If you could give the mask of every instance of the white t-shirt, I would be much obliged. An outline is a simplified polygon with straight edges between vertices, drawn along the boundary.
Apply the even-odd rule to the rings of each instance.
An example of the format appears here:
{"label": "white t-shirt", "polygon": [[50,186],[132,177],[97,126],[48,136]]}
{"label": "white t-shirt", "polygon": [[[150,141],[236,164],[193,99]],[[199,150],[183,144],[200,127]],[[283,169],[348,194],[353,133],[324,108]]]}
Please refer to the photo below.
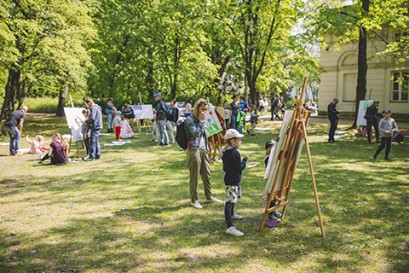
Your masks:
{"label": "white t-shirt", "polygon": [[121,117],[119,116],[115,116],[114,118],[114,122],[115,126],[121,126]]}

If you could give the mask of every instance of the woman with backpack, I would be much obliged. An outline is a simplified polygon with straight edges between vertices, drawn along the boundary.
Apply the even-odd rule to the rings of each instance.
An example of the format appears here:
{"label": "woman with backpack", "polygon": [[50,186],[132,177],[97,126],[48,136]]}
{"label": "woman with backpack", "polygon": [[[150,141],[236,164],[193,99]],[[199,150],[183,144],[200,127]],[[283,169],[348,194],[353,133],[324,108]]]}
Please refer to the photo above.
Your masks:
{"label": "woman with backpack", "polygon": [[190,185],[191,205],[200,210],[202,207],[198,200],[197,190],[199,175],[202,177],[205,195],[207,202],[222,202],[212,196],[210,182],[211,179],[210,174],[210,163],[208,153],[208,149],[206,133],[204,122],[208,106],[207,100],[203,99],[198,99],[195,103],[192,111],[192,115],[187,117],[185,123],[185,127],[187,132],[188,140],[186,156],[187,158],[187,162],[190,174],[190,179],[189,183]]}

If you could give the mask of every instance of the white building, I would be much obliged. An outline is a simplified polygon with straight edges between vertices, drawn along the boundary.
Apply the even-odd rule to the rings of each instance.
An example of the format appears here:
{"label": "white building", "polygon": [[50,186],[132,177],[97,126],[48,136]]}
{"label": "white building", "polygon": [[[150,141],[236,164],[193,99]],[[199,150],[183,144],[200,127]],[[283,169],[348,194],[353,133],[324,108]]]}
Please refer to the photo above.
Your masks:
{"label": "white building", "polygon": [[[343,45],[340,51],[335,50],[334,46],[337,38],[332,36],[326,36],[325,41],[329,46],[326,48],[321,48],[320,63],[324,70],[320,77],[321,81],[319,89],[319,110],[326,112],[327,106],[334,97],[339,99],[338,108],[346,113],[352,113],[354,110],[354,105],[357,82],[358,43]],[[379,38],[376,39],[368,40],[367,54],[368,58],[367,85],[366,99],[374,99],[380,101],[380,110],[387,108],[391,109],[395,117],[400,117],[409,118],[409,102],[408,98],[409,88],[409,68],[401,69],[396,69],[391,61],[386,59],[385,56],[379,56],[375,54],[384,50],[387,44]],[[384,28],[379,34],[387,41],[391,41],[399,37],[400,33],[390,28]],[[400,77],[404,78],[403,83],[395,82]]]}

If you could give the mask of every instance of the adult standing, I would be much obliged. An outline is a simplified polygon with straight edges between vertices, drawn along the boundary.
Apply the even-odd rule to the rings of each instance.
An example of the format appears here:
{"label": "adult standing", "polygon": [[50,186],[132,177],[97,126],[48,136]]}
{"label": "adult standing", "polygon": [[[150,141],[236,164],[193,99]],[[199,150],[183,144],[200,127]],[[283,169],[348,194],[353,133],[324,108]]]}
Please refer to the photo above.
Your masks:
{"label": "adult standing", "polygon": [[127,119],[132,129],[133,129],[133,125],[135,117],[135,115],[133,109],[129,103],[125,102],[122,108],[121,107],[121,111],[125,119]]}
{"label": "adult standing", "polygon": [[167,115],[166,128],[167,126],[168,131],[168,135],[172,144],[173,143],[175,142],[174,133],[173,135],[174,128],[178,119],[179,119],[179,110],[177,106],[176,105],[176,101],[175,99],[170,102],[170,111]]}
{"label": "adult standing", "polygon": [[205,196],[208,202],[221,202],[221,201],[213,197],[211,191],[210,178],[210,163],[208,153],[208,149],[207,140],[204,121],[208,107],[208,102],[204,99],[200,99],[196,101],[192,111],[192,115],[186,118],[185,125],[187,129],[188,137],[188,146],[186,154],[188,167],[190,174],[190,182],[189,180],[190,187],[191,205],[200,210],[202,207],[198,200],[197,189],[198,185],[199,175],[201,176],[203,183]]}
{"label": "adult standing", "polygon": [[271,101],[271,120],[274,120],[275,118],[280,119],[279,115],[278,114],[278,107],[280,100],[275,94],[272,94]]}
{"label": "adult standing", "polygon": [[238,126],[237,121],[237,117],[240,109],[240,105],[238,102],[238,97],[239,96],[235,95],[231,98],[233,98],[233,102],[230,103],[231,115],[230,128],[232,129],[236,129],[236,131]]}
{"label": "adult standing", "polygon": [[100,138],[100,132],[103,128],[102,115],[101,107],[99,105],[95,104],[93,100],[91,98],[87,98],[86,101],[87,106],[90,110],[90,113],[87,122],[87,124],[90,130],[90,151],[89,156],[87,160],[91,161],[92,160],[99,159],[101,156],[101,149],[99,140]]}
{"label": "adult standing", "polygon": [[328,106],[327,110],[328,114],[328,118],[330,122],[329,138],[328,142],[330,143],[334,143],[335,142],[334,138],[335,132],[336,131],[339,118],[339,112],[336,105],[337,105],[339,101],[337,98],[333,98],[333,99],[329,105]]}
{"label": "adult standing", "polygon": [[159,131],[160,136],[159,145],[161,146],[165,146],[169,144],[169,138],[166,129],[166,120],[167,122],[166,116],[167,112],[170,112],[169,108],[162,99],[161,95],[162,94],[159,93],[155,94],[155,96],[156,106],[155,104],[156,116],[156,120]]}
{"label": "adult standing", "polygon": [[186,103],[185,105],[184,116],[187,117],[191,115],[192,107],[192,98],[190,98]]}
{"label": "adult standing", "polygon": [[6,119],[5,126],[5,128],[8,133],[10,137],[10,143],[9,147],[10,155],[15,155],[18,153],[24,121],[27,111],[28,113],[28,108],[27,106],[23,106],[21,110],[16,110],[12,112],[10,116]]}
{"label": "adult standing", "polygon": [[106,116],[107,114],[107,123],[108,133],[114,132],[113,131],[112,122],[114,117],[113,110],[116,107],[113,104],[113,98],[110,97],[107,102],[105,110],[104,109]]}
{"label": "adult standing", "polygon": [[367,133],[368,143],[371,143],[372,133],[372,126],[373,126],[375,130],[376,142],[379,142],[379,132],[377,116],[378,112],[379,101],[374,101],[372,105],[367,108],[364,118],[366,119],[367,125]]}

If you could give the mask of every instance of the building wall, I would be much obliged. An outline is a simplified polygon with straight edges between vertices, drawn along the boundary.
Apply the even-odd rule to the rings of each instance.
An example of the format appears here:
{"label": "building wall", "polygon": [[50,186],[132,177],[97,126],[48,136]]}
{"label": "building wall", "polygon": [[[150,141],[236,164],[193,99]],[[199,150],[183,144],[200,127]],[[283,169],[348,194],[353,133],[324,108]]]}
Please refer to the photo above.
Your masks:
{"label": "building wall", "polygon": [[[324,70],[320,77],[321,81],[319,89],[319,111],[327,111],[327,106],[335,96],[339,99],[338,108],[344,112],[349,113],[354,111],[354,104],[357,81],[357,74],[358,44],[352,44],[345,45],[339,50],[334,48],[336,38],[328,36],[325,40],[329,46],[326,48],[321,48],[320,63]],[[392,64],[391,66],[392,61],[376,55],[376,53],[385,50],[385,42],[379,40],[374,41],[368,41],[368,47],[367,51],[368,59],[367,84],[367,90],[366,99],[375,99],[380,101],[380,109],[390,108],[393,113],[400,114],[409,115],[409,102],[397,102],[391,100],[392,85],[391,76],[394,69]],[[386,28],[380,33],[385,39],[391,41],[393,38],[393,33]]]}

